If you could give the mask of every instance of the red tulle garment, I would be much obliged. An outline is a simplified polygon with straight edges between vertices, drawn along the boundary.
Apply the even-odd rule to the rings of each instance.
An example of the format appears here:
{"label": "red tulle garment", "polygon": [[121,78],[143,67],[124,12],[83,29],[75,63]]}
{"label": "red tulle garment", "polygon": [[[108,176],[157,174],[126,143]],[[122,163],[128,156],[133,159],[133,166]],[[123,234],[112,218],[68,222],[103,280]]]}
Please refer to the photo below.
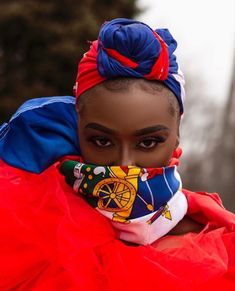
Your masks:
{"label": "red tulle garment", "polygon": [[221,206],[218,196],[204,193],[195,193],[184,190],[189,204],[188,216],[205,226],[200,233],[189,233],[178,236],[168,235],[160,239],[152,246],[132,246],[116,239],[115,232],[108,220],[85,202],[82,198],[78,196],[67,186],[54,165],[39,175],[26,172],[0,163],[0,191],[1,195],[0,208],[0,290],[106,290],[110,291],[123,290],[161,290],[219,290],[228,288],[235,290],[235,216]]}

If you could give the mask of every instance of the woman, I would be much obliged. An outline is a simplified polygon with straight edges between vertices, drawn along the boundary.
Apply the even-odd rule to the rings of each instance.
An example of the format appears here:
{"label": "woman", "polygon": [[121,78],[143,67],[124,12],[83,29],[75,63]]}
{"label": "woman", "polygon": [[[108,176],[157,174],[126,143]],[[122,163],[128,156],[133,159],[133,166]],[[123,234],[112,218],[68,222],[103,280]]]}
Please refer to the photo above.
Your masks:
{"label": "woman", "polygon": [[[234,286],[235,248],[234,215],[224,209],[217,194],[195,193],[182,189],[182,183],[177,168],[178,160],[181,152],[179,148],[179,123],[184,110],[184,81],[174,54],[176,43],[168,30],[153,30],[143,23],[126,19],[115,19],[102,25],[98,38],[80,62],[75,88],[76,100],[63,97],[32,101],[19,109],[8,124],[2,126],[2,139],[0,147],[2,154],[1,174],[2,216],[1,232],[3,239],[1,258],[0,283],[1,289],[38,290],[155,290],[159,288],[173,288],[177,290],[192,290]],[[24,135],[23,142],[17,139],[17,134]],[[75,105],[78,113],[78,125],[75,116]],[[19,145],[13,143],[16,139]]]}

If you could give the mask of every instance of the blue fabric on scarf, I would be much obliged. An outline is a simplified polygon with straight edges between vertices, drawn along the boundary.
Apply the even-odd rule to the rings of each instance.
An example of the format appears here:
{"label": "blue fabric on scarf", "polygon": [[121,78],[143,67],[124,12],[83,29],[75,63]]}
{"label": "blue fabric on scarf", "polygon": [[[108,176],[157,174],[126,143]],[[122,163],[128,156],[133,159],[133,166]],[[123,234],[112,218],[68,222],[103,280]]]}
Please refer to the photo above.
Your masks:
{"label": "blue fabric on scarf", "polygon": [[61,157],[65,155],[80,155],[79,144],[77,134],[77,116],[75,108],[75,98],[70,96],[60,96],[58,97],[47,97],[31,99],[27,101],[17,110],[8,123],[4,123],[0,128],[0,158],[10,165],[35,173],[40,173]]}

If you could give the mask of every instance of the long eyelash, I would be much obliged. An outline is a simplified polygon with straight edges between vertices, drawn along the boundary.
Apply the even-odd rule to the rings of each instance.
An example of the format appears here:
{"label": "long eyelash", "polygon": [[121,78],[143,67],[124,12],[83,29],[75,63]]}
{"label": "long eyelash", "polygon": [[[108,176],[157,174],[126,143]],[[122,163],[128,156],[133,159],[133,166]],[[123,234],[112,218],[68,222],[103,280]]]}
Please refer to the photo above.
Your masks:
{"label": "long eyelash", "polygon": [[88,141],[94,141],[98,139],[105,139],[105,138],[98,136],[90,136],[92,137],[88,137],[87,140]]}
{"label": "long eyelash", "polygon": [[[98,146],[96,142],[98,139],[106,139],[106,138],[98,136],[91,136],[93,137],[89,137],[88,136],[87,141],[92,143],[93,145]],[[108,141],[110,140],[108,139],[107,139]]]}
{"label": "long eyelash", "polygon": [[161,143],[165,142],[166,138],[161,136],[155,137],[157,136],[153,136],[151,137],[147,137],[140,141],[139,143],[143,142],[147,140],[150,140],[155,141],[159,143]]}

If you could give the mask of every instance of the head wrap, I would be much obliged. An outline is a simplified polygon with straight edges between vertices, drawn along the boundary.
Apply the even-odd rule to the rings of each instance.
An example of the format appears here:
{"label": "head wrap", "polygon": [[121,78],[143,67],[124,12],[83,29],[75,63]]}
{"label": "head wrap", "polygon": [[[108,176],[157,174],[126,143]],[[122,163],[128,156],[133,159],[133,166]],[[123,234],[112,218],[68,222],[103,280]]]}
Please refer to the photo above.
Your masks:
{"label": "head wrap", "polygon": [[147,25],[138,21],[122,18],[118,18],[104,23],[99,32],[98,40],[92,42],[90,49],[83,57],[78,66],[78,72],[74,89],[75,95],[77,99],[83,92],[108,79],[119,77],[124,77],[143,78],[149,80],[155,80],[162,81],[175,95],[179,103],[181,114],[184,110],[183,105],[185,96],[184,89],[184,78],[177,62],[176,57],[173,53],[177,47],[177,43],[168,30],[169,29],[158,29],[154,31]]}

